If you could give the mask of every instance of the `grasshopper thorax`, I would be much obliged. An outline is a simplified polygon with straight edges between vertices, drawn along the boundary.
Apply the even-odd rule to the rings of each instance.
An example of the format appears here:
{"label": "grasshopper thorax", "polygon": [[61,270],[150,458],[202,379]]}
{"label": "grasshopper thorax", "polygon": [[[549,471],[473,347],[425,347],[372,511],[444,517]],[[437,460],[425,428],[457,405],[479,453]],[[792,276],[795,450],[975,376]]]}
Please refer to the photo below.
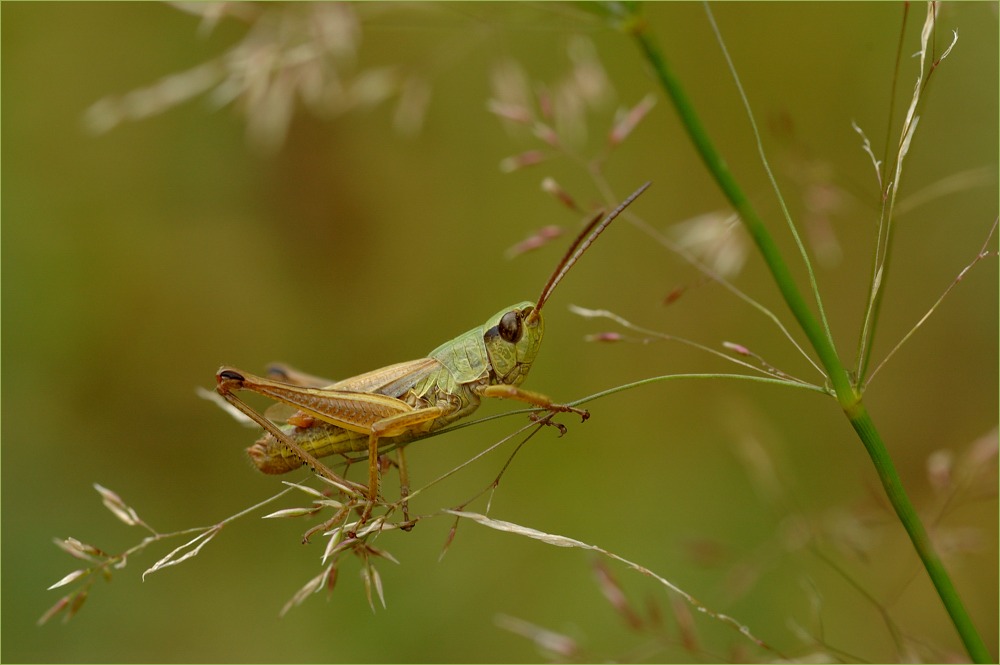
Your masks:
{"label": "grasshopper thorax", "polygon": [[535,309],[535,304],[529,301],[525,301],[504,309],[490,318],[483,326],[483,342],[491,365],[490,384],[521,385],[529,371],[540,345],[544,329],[543,321],[540,313],[530,316]]}

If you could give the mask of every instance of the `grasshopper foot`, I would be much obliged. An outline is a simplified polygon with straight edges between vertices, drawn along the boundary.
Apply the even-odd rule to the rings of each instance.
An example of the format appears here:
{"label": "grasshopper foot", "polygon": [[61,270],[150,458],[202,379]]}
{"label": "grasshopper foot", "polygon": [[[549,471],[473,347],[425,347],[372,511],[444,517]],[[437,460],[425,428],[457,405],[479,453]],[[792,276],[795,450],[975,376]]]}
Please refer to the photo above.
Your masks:
{"label": "grasshopper foot", "polygon": [[549,412],[548,414],[542,415],[533,412],[529,417],[529,419],[543,425],[555,427],[559,430],[559,435],[560,437],[566,434],[567,428],[563,424],[553,421],[552,418],[555,412]]}

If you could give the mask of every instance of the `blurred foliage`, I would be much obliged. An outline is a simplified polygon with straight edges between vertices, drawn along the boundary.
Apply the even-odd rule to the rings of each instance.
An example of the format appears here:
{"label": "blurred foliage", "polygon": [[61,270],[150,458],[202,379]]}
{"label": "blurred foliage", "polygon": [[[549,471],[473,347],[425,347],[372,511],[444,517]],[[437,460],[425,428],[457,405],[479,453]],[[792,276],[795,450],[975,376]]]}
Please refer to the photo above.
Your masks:
{"label": "blurred foliage", "polygon": [[[165,4],[3,4],[2,11],[3,237],[3,660],[23,662],[102,661],[526,661],[539,659],[525,624],[571,637],[580,659],[712,660],[768,657],[726,625],[698,616],[688,631],[661,587],[625,568],[610,566],[633,606],[663,615],[663,635],[638,632],[608,597],[607,572],[586,555],[464,523],[439,563],[450,522],[438,519],[380,541],[401,563],[380,565],[388,609],[371,614],[356,567],[346,564],[329,603],[314,597],[279,620],[278,610],[319,568],[322,547],[297,545],[306,523],[245,518],[226,527],[196,559],[140,580],[140,573],[168,550],[149,553],[95,588],[82,611],[68,624],[33,625],[59,595],[44,589],[77,566],[50,541],[71,535],[108,551],[121,551],[142,537],[103,509],[94,482],[111,488],[161,532],[211,524],[277,492],[279,480],[258,475],[243,457],[253,435],[194,394],[225,363],[255,371],[278,359],[319,375],[343,377],[424,354],[507,304],[536,296],[567,238],[509,259],[504,252],[550,225],[572,233],[581,217],[538,187],[550,176],[584,208],[606,201],[581,161],[561,156],[526,125],[500,117],[496,103],[523,94],[584,162],[597,156],[615,199],[647,179],[655,183],[634,208],[646,223],[685,242],[700,237],[732,268],[737,286],[788,318],[760,261],[714,243],[728,228],[725,209],[665,103],[654,104],[620,145],[605,154],[608,132],[656,89],[630,44],[591,15],[567,4],[236,5],[233,16],[198,17]],[[790,656],[822,651],[841,658],[939,660],[962,651],[902,531],[889,515],[863,450],[829,399],[775,388],[718,382],[671,382],[594,401],[585,426],[567,418],[568,435],[542,432],[518,454],[493,499],[491,516],[600,545],[664,576]],[[851,121],[863,127],[879,153],[885,133],[902,4],[742,3],[712,6],[758,118],[781,185],[822,266],[819,282],[840,351],[850,358],[862,314],[878,208],[877,184]],[[978,264],[875,380],[866,397],[914,500],[942,546],[950,572],[993,653],[997,653],[997,272],[995,256]],[[943,4],[939,48],[958,30],[959,43],[933,79],[903,179],[896,253],[875,358],[888,352],[977,254],[997,213],[997,21],[995,4]],[[548,306],[547,340],[526,386],[564,401],[656,374],[729,370],[720,360],[672,343],[594,345],[583,338],[610,328],[568,313],[568,303],[612,310],[643,326],[713,346],[736,342],[793,375],[812,371],[767,320],[628,224],[618,224],[575,267]],[[649,19],[736,175],[791,251],[743,114],[700,5],[649,5]],[[428,482],[521,425],[508,418],[416,444],[408,450],[412,483]],[[417,510],[454,506],[491,481],[506,459],[501,453],[478,463],[425,494]],[[546,155],[542,163],[504,173],[499,166],[534,149]],[[915,74],[904,60],[895,110],[904,109]],[[915,47],[921,17],[910,18],[902,52]],[[900,650],[881,612],[908,638]]]}

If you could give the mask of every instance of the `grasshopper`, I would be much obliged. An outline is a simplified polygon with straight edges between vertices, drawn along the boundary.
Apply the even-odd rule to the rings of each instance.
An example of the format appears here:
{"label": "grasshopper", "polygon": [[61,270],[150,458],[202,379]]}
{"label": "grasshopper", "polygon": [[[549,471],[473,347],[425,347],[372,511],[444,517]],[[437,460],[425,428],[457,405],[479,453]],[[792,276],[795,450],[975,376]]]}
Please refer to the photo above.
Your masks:
{"label": "grasshopper", "polygon": [[[259,470],[269,474],[285,473],[306,464],[333,482],[367,494],[367,516],[378,497],[380,448],[395,447],[400,453],[401,494],[405,505],[406,487],[403,445],[475,412],[483,397],[518,400],[552,413],[573,412],[586,419],[588,411],[552,402],[547,396],[519,388],[529,372],[541,342],[544,328],[541,310],[558,283],[606,227],[649,186],[648,181],[605,217],[599,212],[580,233],[550,276],[536,302],[525,301],[500,310],[481,325],[438,347],[425,358],[392,365],[337,382],[329,382],[279,366],[271,369],[272,378],[258,377],[231,367],[221,367],[216,374],[218,394],[265,430],[265,434],[246,451]],[[317,459],[326,455],[368,451],[368,486],[364,489],[339,477]],[[239,390],[250,391],[297,409],[281,427],[233,394]]]}

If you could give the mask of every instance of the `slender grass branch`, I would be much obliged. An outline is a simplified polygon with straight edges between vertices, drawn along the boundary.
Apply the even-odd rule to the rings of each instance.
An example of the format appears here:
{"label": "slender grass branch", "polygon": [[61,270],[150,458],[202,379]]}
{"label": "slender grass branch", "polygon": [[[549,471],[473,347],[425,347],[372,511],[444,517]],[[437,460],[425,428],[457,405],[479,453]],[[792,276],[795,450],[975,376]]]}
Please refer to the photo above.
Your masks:
{"label": "slender grass branch", "polygon": [[[762,304],[740,289],[728,279],[699,259],[694,254],[675,242],[648,223],[634,211],[626,210],[623,216],[634,226],[651,237],[657,242],[687,262],[708,278],[715,282],[762,314],[772,322],[805,360],[822,375],[823,370],[790,332],[778,316]],[[620,197],[614,196],[606,180],[598,174],[594,174],[595,183],[609,202]]]}
{"label": "slender grass branch", "polygon": [[[953,41],[939,56],[935,55],[936,47],[934,40],[936,33],[938,3],[929,1],[920,39],[919,60],[919,72],[901,130],[892,164],[893,172],[891,181],[883,179],[882,202],[878,227],[879,231],[873,258],[870,293],[865,315],[865,323],[860,334],[856,379],[859,385],[863,384],[870,365],[874,339],[889,278],[896,223],[896,206],[902,174],[902,168],[920,119],[918,112],[925,104],[925,95],[933,74],[939,64],[949,55],[957,40],[957,32],[953,34]],[[889,145],[890,139],[887,135],[885,144]],[[897,70],[901,63],[897,58]]]}
{"label": "slender grass branch", "polygon": [[928,310],[886,355],[872,371],[865,381],[865,388],[873,380],[875,376],[895,354],[930,317],[948,295],[964,278],[975,265],[990,255],[988,246],[998,226],[998,218],[995,218],[982,247],[973,260],[964,268],[960,272]]}
{"label": "slender grass branch", "polygon": [[72,538],[61,540],[56,538],[56,545],[75,557],[92,563],[90,567],[75,571],[49,587],[49,589],[59,588],[77,580],[84,580],[82,585],[56,602],[37,622],[40,626],[61,612],[65,621],[73,617],[84,603],[98,573],[110,581],[112,571],[126,567],[129,558],[142,552],[150,545],[165,540],[194,534],[194,538],[167,554],[142,573],[143,580],[150,573],[178,564],[197,555],[200,551],[224,526],[253,512],[290,492],[292,488],[287,488],[210,526],[188,528],[168,533],[158,532],[140,519],[135,511],[127,505],[113,492],[95,483],[95,488],[102,495],[104,504],[118,519],[131,526],[141,526],[152,533],[135,545],[118,554],[109,554]]}
{"label": "slender grass branch", "polygon": [[[690,340],[641,327],[608,310],[592,310],[570,304],[570,311],[586,318],[607,318],[627,329],[645,335],[643,342],[662,340],[686,345],[750,370],[768,376],[774,376],[802,384],[813,385],[806,381],[793,376],[776,368],[740,345],[724,342],[725,346],[731,350],[739,348],[742,355],[756,358],[761,363],[761,367],[702,344]],[[597,340],[602,336],[598,335]]]}
{"label": "slender grass branch", "polygon": [[[893,70],[892,79],[889,91],[887,122],[885,137],[892,136],[892,127],[895,114],[896,95],[898,90],[899,74],[903,60],[903,51],[906,38],[906,26],[908,22],[910,3],[902,3],[902,17]],[[888,139],[885,143],[879,178],[880,185],[885,182],[886,178],[885,168],[888,163],[890,146]]]}
{"label": "slender grass branch", "polygon": [[623,564],[635,571],[651,578],[682,598],[699,612],[730,626],[764,650],[774,653],[784,658],[779,651],[754,635],[747,625],[741,623],[731,616],[714,611],[690,594],[672,582],[649,569],[626,558],[597,546],[564,536],[545,532],[506,521],[492,519],[482,514],[446,509],[443,513],[470,520],[479,524],[498,531],[512,533],[534,539],[558,547],[575,548],[591,551]]}
{"label": "slender grass branch", "polygon": [[804,244],[792,218],[766,155],[760,133],[747,96],[721,34],[709,5],[705,3],[704,7],[710,24],[721,49],[746,112],[755,141],[761,162],[774,191],[791,235],[795,243],[807,272],[813,295],[827,339],[832,340],[832,335],[822,302],[815,272]]}

